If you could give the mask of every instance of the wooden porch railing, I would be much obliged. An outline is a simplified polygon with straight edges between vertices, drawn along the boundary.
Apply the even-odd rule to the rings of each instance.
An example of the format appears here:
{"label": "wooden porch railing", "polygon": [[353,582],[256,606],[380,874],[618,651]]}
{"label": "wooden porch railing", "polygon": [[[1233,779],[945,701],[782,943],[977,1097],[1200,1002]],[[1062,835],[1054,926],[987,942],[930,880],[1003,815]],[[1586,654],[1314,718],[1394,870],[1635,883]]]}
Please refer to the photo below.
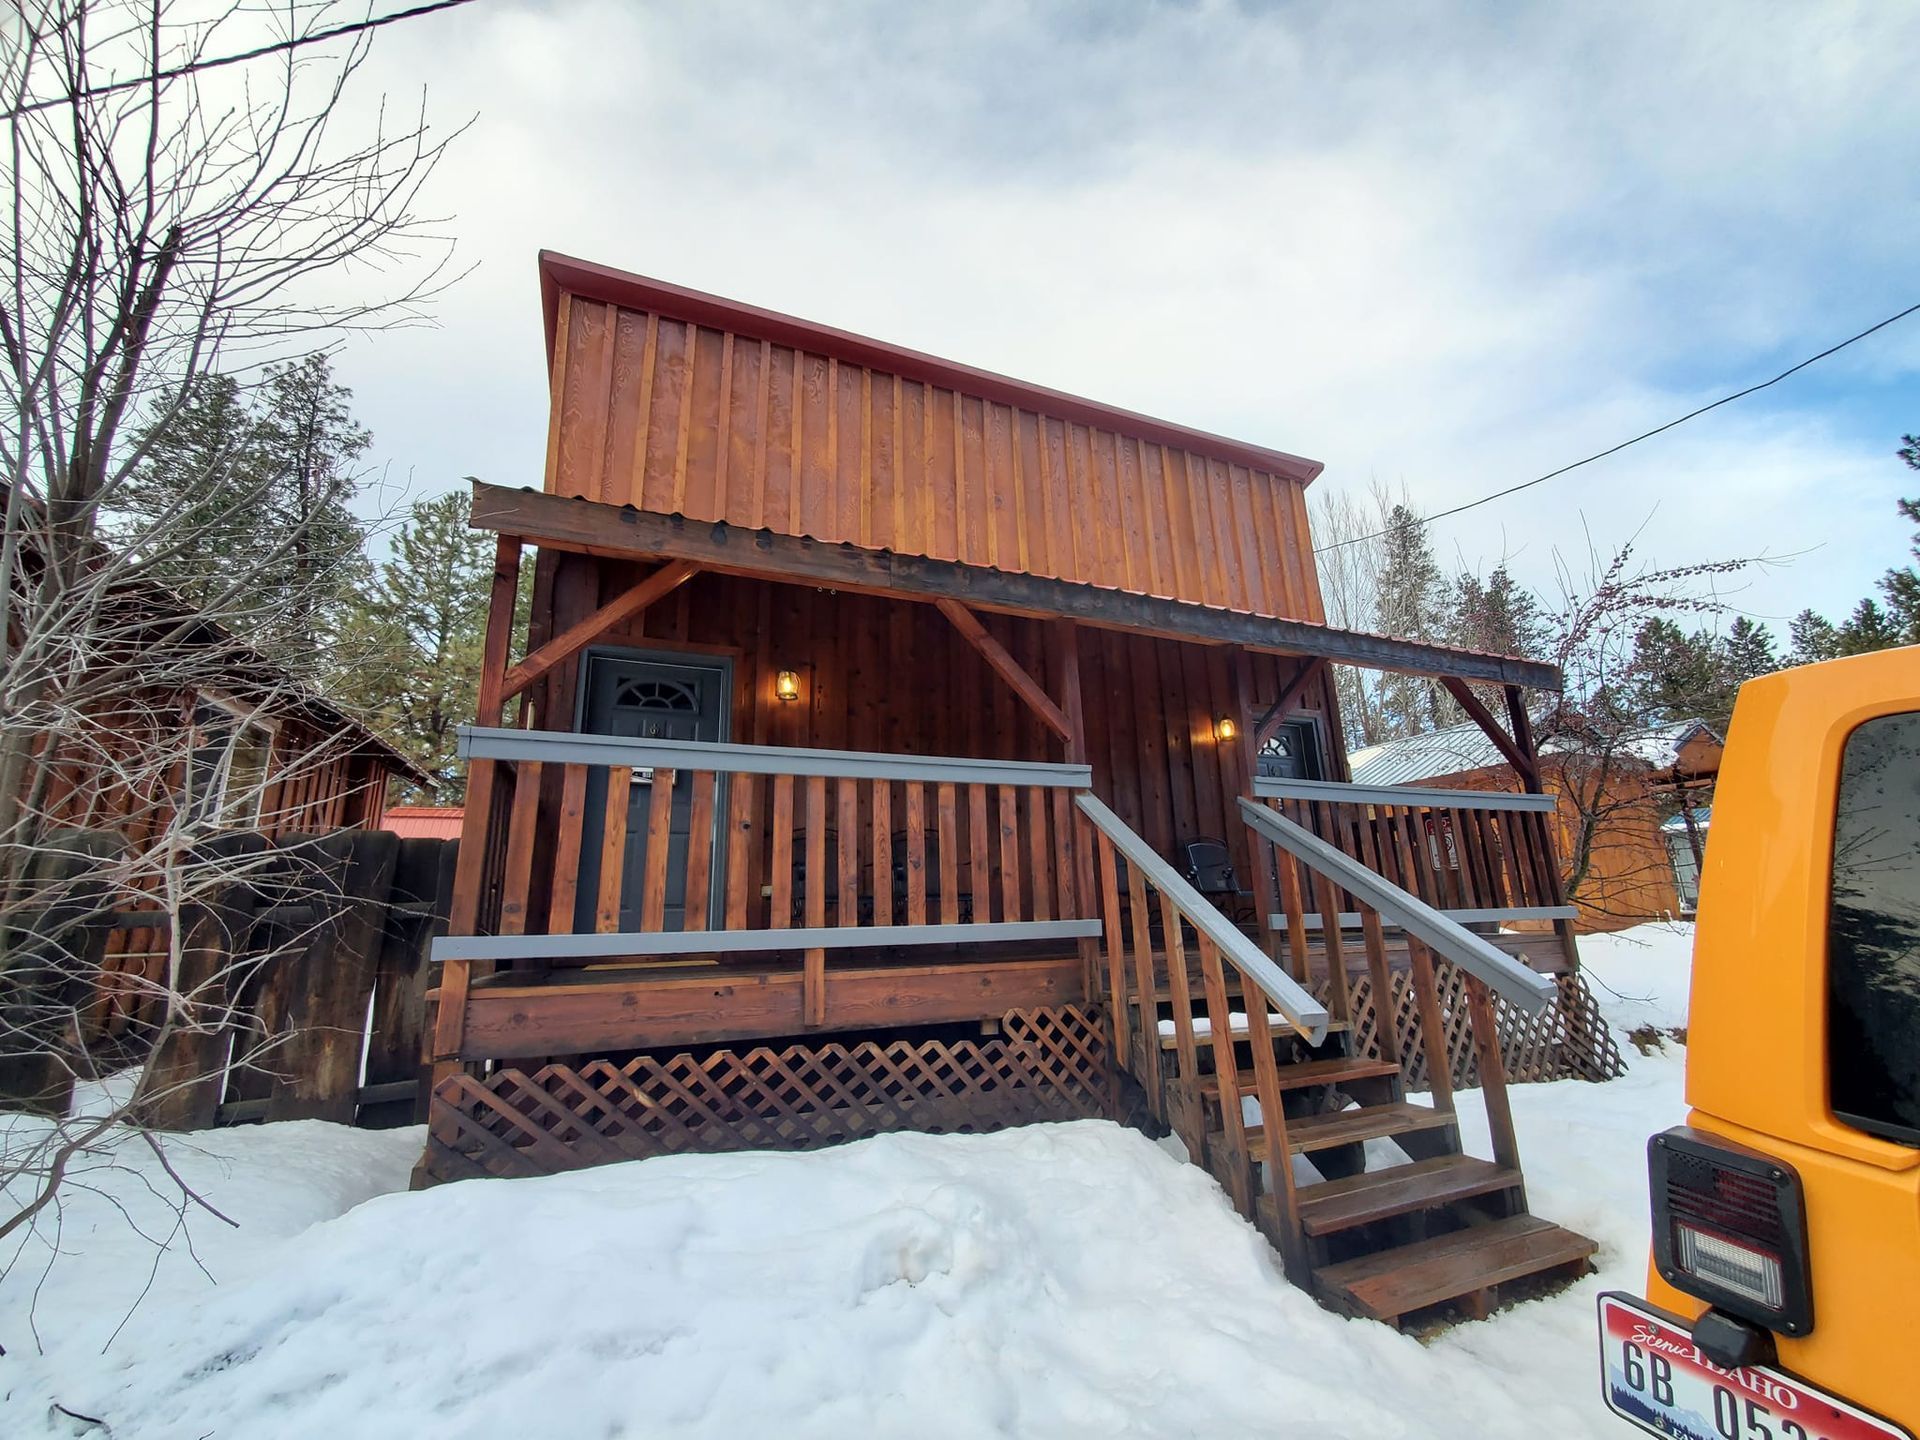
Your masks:
{"label": "wooden porch railing", "polygon": [[[1550,795],[1347,784],[1262,778],[1255,780],[1255,797],[1353,860],[1461,924],[1522,921],[1567,922],[1578,912],[1567,902],[1549,828],[1556,801]],[[1329,878],[1315,875],[1283,850],[1277,868],[1282,909],[1268,920],[1272,928],[1293,930],[1297,949],[1304,944],[1304,930],[1326,927],[1329,910],[1316,892]],[[1361,918],[1354,906],[1336,906],[1343,928],[1357,928]]]}
{"label": "wooden porch railing", "polygon": [[472,728],[462,732],[462,754],[497,762],[503,773],[488,831],[476,933],[436,940],[438,959],[585,961],[631,956],[1089,937],[1100,927],[1078,904],[1070,795],[1091,783],[1088,767]]}
{"label": "wooden porch railing", "polygon": [[474,727],[461,730],[462,755],[495,768],[492,805],[478,834],[483,859],[471,869],[477,893],[455,903],[455,917],[475,915],[470,931],[436,938],[431,957],[442,965],[434,1058],[449,1067],[463,1054],[466,1010],[477,967],[575,965],[734,953],[801,952],[802,1018],[809,1027],[826,1023],[828,952],[973,942],[1067,940],[1083,947],[1102,927],[1084,905],[1071,797],[1091,783],[1089,767],[638,739]]}
{"label": "wooden porch railing", "polygon": [[[1472,1037],[1496,1163],[1516,1171],[1520,1168],[1492,997],[1494,992],[1526,1014],[1537,1013],[1556,1001],[1556,982],[1510,956],[1441,910],[1267,804],[1244,798],[1239,803],[1244,821],[1286,861],[1296,863],[1312,878],[1319,901],[1333,1013],[1348,1019],[1347,973],[1339,917],[1342,898],[1358,912],[1370,979],[1377,997],[1390,994],[1385,929],[1390,924],[1404,933],[1434,1109],[1447,1115],[1454,1112],[1453,1090],[1445,1056],[1446,1030],[1432,964],[1436,953],[1463,972]],[[1282,1253],[1291,1257],[1303,1243],[1290,1167],[1272,1166]],[[1271,1155],[1287,1155],[1285,1115],[1275,1111],[1267,1131]],[[1401,1063],[1397,1037],[1390,1025],[1380,1027],[1383,1058]],[[1297,966],[1306,963],[1304,940],[1294,951]]]}
{"label": "wooden porch railing", "polygon": [[[1175,1072],[1192,1083],[1204,1070],[1199,1057],[1204,1046],[1225,1096],[1241,1094],[1236,1043],[1251,1043],[1255,1093],[1262,1116],[1279,1120],[1282,1091],[1274,1039],[1290,1029],[1313,1045],[1325,1039],[1330,1020],[1327,1009],[1267,956],[1107,806],[1088,792],[1074,798],[1092,831],[1103,918],[1102,960],[1117,1053],[1127,1059],[1157,1113],[1164,1107],[1163,1051],[1157,1014],[1162,995],[1171,1002]],[[1221,1176],[1243,1213],[1252,1213],[1251,1172],[1237,1164]],[[1229,1148],[1244,1155],[1246,1125],[1239,1104],[1223,1106]],[[1189,930],[1198,955],[1201,982],[1196,995],[1186,954]],[[1238,979],[1238,999],[1229,989],[1229,971]]]}

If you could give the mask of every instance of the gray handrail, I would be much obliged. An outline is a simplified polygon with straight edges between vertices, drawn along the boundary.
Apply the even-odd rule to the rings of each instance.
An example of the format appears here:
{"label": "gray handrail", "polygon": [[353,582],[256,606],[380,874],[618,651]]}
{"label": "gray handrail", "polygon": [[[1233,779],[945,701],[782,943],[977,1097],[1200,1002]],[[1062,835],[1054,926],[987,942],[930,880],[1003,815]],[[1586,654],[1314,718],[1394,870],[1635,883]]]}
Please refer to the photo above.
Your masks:
{"label": "gray handrail", "polygon": [[1409,785],[1375,785],[1256,776],[1252,790],[1256,797],[1352,804],[1378,804],[1488,810],[1552,812],[1556,807],[1556,798],[1546,794],[1435,788]]}
{"label": "gray handrail", "polygon": [[1238,801],[1244,820],[1258,833],[1300,860],[1526,1012],[1535,1014],[1554,1002],[1558,992],[1554,981],[1518,962],[1428,904],[1264,804],[1242,797]]}
{"label": "gray handrail", "polygon": [[1091,784],[1091,767],[1084,765],[1024,762],[708,742],[657,740],[580,733],[463,726],[457,731],[461,758],[714,771],[739,774],[818,776],[858,779],[945,782],[1047,788],[1085,788]]}
{"label": "gray handrail", "polygon": [[[1264,994],[1293,1029],[1314,1045],[1323,1042],[1331,1019],[1325,1007],[1272,961],[1108,807],[1088,791],[1074,795],[1075,804],[1147,881],[1171,899],[1178,911],[1230,961],[1252,986]],[[1120,944],[1119,936],[1109,936],[1109,943]]]}
{"label": "gray handrail", "polygon": [[449,960],[506,961],[525,959],[614,960],[645,956],[709,955],[818,949],[827,950],[967,944],[994,941],[1022,941],[1091,938],[1103,933],[1100,920],[1072,918],[1050,921],[937,923],[916,925],[795,927],[768,929],[537,934],[486,936],[437,936],[431,941],[430,959],[436,963]]}

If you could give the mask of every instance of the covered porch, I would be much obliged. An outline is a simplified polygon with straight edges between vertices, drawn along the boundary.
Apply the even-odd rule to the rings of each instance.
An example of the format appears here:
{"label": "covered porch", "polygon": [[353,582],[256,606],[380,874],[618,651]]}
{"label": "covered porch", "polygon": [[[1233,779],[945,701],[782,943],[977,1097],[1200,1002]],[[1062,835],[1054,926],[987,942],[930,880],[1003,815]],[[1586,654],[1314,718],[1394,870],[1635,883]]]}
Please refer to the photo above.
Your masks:
{"label": "covered porch", "polygon": [[[1531,797],[1359,792],[1347,784],[1329,665],[1335,660],[1439,671],[1482,711],[1467,678],[1507,688],[1554,679],[1547,667],[1060,581],[702,525],[605,504],[475,484],[475,523],[501,531],[479,725],[463,736],[471,777],[450,933],[436,943],[435,1118],[428,1174],[510,1173],[661,1149],[804,1142],[898,1125],[978,1129],[1027,1117],[1120,1112],[1129,1075],[1157,1084],[1147,1019],[1171,1002],[1119,977],[1138,962],[1167,977],[1176,951],[1200,981],[1201,933],[1220,955],[1261,956],[1261,974],[1344,1032],[1377,958],[1405,985],[1413,953],[1396,926],[1368,945],[1353,894],[1273,846],[1241,813],[1243,800],[1274,807],[1341,852],[1385,871],[1465,925],[1530,920],[1545,934],[1496,942],[1553,975],[1571,971],[1550,841]],[[518,637],[511,621],[523,544],[538,546],[533,628]],[[1366,1045],[1415,1019],[1385,991],[1358,1015]],[[1243,1005],[1241,969],[1228,963],[1222,1003]],[[1503,739],[1523,759],[1531,746],[1522,730]]]}

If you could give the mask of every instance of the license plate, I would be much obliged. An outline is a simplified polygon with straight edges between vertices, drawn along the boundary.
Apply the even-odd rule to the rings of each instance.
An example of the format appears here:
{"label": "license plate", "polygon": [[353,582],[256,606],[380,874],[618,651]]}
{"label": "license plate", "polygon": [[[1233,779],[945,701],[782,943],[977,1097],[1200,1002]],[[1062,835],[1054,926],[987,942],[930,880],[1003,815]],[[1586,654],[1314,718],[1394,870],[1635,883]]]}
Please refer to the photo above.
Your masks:
{"label": "license plate", "polygon": [[1599,1298],[1599,1320],[1603,1395],[1610,1410],[1650,1433],[1687,1440],[1914,1440],[1910,1433],[1797,1379],[1760,1365],[1727,1371],[1705,1359],[1693,1344],[1687,1325],[1622,1294],[1608,1293]]}

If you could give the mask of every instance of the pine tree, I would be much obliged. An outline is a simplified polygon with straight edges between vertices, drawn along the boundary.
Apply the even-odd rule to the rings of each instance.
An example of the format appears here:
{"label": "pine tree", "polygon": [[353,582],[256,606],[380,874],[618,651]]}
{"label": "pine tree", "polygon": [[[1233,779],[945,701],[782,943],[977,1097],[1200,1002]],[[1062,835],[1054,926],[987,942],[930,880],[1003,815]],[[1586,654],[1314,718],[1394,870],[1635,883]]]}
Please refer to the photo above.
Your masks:
{"label": "pine tree", "polygon": [[1775,646],[1775,639],[1769,628],[1741,615],[1733,621],[1721,647],[1727,681],[1735,688],[1749,680],[1779,669],[1780,663]]}
{"label": "pine tree", "polygon": [[1471,573],[1461,573],[1452,581],[1443,630],[1448,642],[1467,648],[1502,654],[1539,658],[1546,645],[1546,624],[1536,597],[1516,583],[1504,563],[1494,568],[1483,581]]}
{"label": "pine tree", "polygon": [[[247,594],[227,597],[220,609],[228,626],[296,674],[312,677],[320,667],[342,599],[364,572],[364,528],[350,510],[360,480],[352,466],[372,439],[350,416],[350,391],[334,384],[325,354],[266,369],[264,381],[249,399],[233,376],[209,373],[198,380],[181,405],[151,423],[138,439],[146,455],[123,489],[114,537],[146,558],[154,575],[200,605],[225,592],[233,574],[249,576]],[[161,534],[192,540],[157,552],[144,538]]]}
{"label": "pine tree", "polygon": [[[135,438],[142,458],[116,500],[117,517],[109,532],[117,544],[141,551],[155,577],[198,607],[223,590],[228,576],[251,568],[272,552],[272,540],[262,519],[270,483],[258,447],[258,421],[241,397],[239,385],[232,376],[210,373],[199,376],[172,414],[151,421]],[[158,548],[154,536],[192,536],[191,547]]]}
{"label": "pine tree", "polygon": [[369,447],[372,435],[352,419],[348,405],[352,391],[333,382],[328,356],[318,352],[296,362],[268,368],[262,394],[261,455],[275,477],[274,521],[293,537],[284,566],[285,592],[279,623],[280,637],[293,654],[313,654],[323,647],[342,601],[357,578],[365,531],[349,508],[360,483],[353,464]]}
{"label": "pine tree", "polygon": [[[455,726],[473,719],[491,581],[493,547],[490,538],[469,529],[470,498],[457,492],[417,503],[394,537],[390,558],[379,564],[343,606],[338,647],[341,667],[331,687],[344,702],[360,704],[387,737],[435,780],[439,798],[458,797],[462,769],[455,750]],[[395,796],[402,803],[430,798],[410,789]]]}
{"label": "pine tree", "polygon": [[1809,608],[1802,610],[1789,624],[1790,661],[1796,665],[1810,664],[1833,658],[1840,653],[1838,631],[1828,619]]}
{"label": "pine tree", "polygon": [[[1881,590],[1886,600],[1888,612],[1899,635],[1898,644],[1920,644],[1920,568],[1911,565],[1889,570],[1881,581]],[[1898,502],[1899,513],[1909,522],[1920,528],[1920,500],[1904,498]],[[1908,465],[1920,470],[1920,440],[1907,435],[1907,445],[1899,452]],[[1910,547],[1916,561],[1920,561],[1920,529]]]}
{"label": "pine tree", "polygon": [[[1862,601],[1838,628],[1809,609],[1797,616],[1790,627],[1794,663],[1805,663],[1904,645],[1920,644],[1920,563],[1887,570],[1878,584],[1885,606],[1870,597]],[[1906,434],[1897,453],[1906,466],[1920,471],[1920,436]],[[1896,504],[1901,517],[1920,527],[1920,499],[1902,498]],[[1910,546],[1915,562],[1920,562],[1920,528]]]}
{"label": "pine tree", "polygon": [[1902,643],[1899,628],[1872,597],[1861,600],[1847,620],[1839,627],[1837,653],[1843,656],[1862,654],[1889,648]]}
{"label": "pine tree", "polygon": [[[1405,639],[1432,640],[1438,637],[1446,587],[1426,533],[1425,523],[1405,504],[1395,504],[1388,514],[1383,538],[1376,607],[1377,623],[1383,633]],[[1419,734],[1435,727],[1444,716],[1439,702],[1444,692],[1426,677],[1390,674],[1381,678],[1380,699],[1384,729],[1392,736]]]}
{"label": "pine tree", "polygon": [[1712,633],[1702,628],[1689,633],[1669,618],[1657,617],[1646,620],[1636,633],[1630,665],[1632,694],[1629,702],[1646,724],[1698,717],[1722,719],[1730,712],[1733,689],[1722,648]]}

